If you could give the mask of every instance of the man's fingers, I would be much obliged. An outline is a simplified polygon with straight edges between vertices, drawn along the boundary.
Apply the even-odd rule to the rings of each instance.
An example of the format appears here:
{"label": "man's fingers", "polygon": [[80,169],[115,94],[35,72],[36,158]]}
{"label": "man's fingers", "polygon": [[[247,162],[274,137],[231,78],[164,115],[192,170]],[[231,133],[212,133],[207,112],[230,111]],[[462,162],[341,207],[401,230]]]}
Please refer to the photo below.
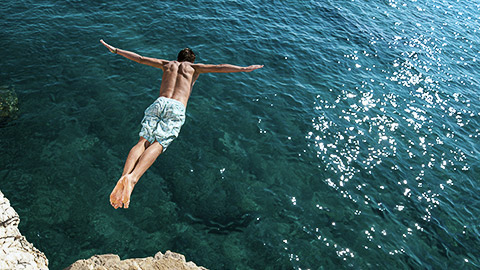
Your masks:
{"label": "man's fingers", "polygon": [[247,68],[249,68],[248,72],[250,72],[254,70],[259,69],[264,67],[264,65],[252,65]]}
{"label": "man's fingers", "polygon": [[103,45],[107,47],[110,52],[114,52],[114,49],[116,49],[112,46],[103,41],[103,39],[100,40],[100,41]]}

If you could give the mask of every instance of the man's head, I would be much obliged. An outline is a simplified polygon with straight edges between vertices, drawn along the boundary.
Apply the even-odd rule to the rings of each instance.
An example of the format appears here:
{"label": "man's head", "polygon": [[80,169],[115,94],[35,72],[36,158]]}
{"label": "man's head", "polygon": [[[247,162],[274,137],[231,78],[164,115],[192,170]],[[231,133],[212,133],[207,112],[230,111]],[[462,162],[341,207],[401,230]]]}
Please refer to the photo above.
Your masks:
{"label": "man's head", "polygon": [[193,51],[189,48],[184,48],[186,49],[181,50],[178,55],[177,57],[177,61],[181,62],[186,61],[193,63],[194,63],[196,57]]}

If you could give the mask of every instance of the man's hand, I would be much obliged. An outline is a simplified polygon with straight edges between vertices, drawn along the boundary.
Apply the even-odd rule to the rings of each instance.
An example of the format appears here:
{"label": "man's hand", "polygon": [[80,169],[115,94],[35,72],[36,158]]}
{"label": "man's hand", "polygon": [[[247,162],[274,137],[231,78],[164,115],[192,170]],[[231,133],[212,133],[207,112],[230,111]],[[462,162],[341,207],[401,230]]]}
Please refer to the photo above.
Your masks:
{"label": "man's hand", "polygon": [[245,72],[250,72],[254,70],[259,69],[264,67],[264,65],[252,65],[250,66],[249,66],[245,68]]}
{"label": "man's hand", "polygon": [[103,39],[101,39],[100,42],[106,47],[107,47],[110,52],[115,53],[117,52],[117,48],[114,47],[110,45],[103,41]]}

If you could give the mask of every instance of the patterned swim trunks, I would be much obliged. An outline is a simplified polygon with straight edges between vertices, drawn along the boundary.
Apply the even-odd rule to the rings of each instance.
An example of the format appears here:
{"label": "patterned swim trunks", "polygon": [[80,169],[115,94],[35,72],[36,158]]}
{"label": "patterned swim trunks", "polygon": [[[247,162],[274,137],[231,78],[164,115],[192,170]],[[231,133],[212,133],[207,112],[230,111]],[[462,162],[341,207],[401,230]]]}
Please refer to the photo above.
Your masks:
{"label": "patterned swim trunks", "polygon": [[151,143],[158,141],[163,147],[164,152],[174,139],[177,138],[181,128],[185,121],[185,108],[184,104],[176,100],[164,97],[158,97],[145,111],[145,115],[141,123],[142,127],[139,136],[143,137]]}

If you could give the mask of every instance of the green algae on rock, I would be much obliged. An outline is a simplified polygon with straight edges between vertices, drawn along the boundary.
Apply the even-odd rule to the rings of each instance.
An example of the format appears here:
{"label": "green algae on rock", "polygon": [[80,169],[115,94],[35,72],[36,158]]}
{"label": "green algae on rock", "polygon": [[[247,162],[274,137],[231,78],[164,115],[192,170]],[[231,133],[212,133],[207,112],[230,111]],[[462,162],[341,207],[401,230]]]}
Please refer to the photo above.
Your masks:
{"label": "green algae on rock", "polygon": [[18,98],[13,87],[4,86],[0,86],[0,125],[3,125],[12,120],[16,119],[18,110]]}

